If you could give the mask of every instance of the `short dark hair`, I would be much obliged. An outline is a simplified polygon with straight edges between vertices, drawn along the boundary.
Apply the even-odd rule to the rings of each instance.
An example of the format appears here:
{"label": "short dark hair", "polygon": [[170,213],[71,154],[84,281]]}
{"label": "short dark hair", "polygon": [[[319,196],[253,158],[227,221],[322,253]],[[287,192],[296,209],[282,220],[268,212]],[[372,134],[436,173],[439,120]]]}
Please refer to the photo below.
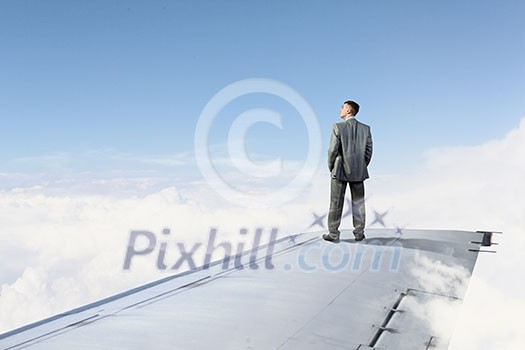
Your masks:
{"label": "short dark hair", "polygon": [[345,101],[344,104],[348,104],[352,109],[354,113],[354,116],[358,114],[359,110],[360,107],[358,103],[354,101],[348,100],[349,101]]}

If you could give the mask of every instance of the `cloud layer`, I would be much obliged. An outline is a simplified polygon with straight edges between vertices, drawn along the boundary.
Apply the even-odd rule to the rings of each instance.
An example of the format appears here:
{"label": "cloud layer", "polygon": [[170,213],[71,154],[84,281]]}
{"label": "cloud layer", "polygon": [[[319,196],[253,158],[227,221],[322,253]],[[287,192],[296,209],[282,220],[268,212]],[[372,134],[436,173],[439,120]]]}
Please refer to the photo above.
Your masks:
{"label": "cloud layer", "polygon": [[[285,206],[263,210],[246,209],[227,202],[201,181],[181,182],[157,189],[158,183],[165,184],[166,179],[151,178],[147,176],[98,179],[98,184],[114,189],[106,194],[89,194],[90,187],[79,188],[75,178],[63,183],[60,193],[47,189],[45,182],[25,180],[24,185],[3,189],[0,193],[0,220],[2,224],[0,253],[0,333],[174,272],[156,270],[156,253],[134,260],[131,271],[122,271],[123,261],[130,230],[148,230],[160,237],[163,228],[170,227],[173,237],[185,242],[206,241],[210,228],[217,227],[222,240],[249,241],[238,233],[242,227],[252,233],[259,226],[268,234],[271,227],[278,227],[281,235],[305,230],[312,222],[312,210],[319,214],[327,212],[329,185],[327,171],[320,171],[309,191]],[[523,231],[525,224],[525,119],[502,140],[492,140],[477,146],[436,149],[426,152],[426,162],[413,172],[400,175],[373,175],[367,185],[369,223],[374,210],[389,211],[385,218],[386,225],[413,228],[429,228],[504,231],[504,235],[496,236],[498,254],[481,254],[451,344],[451,349],[476,349],[483,348],[514,349],[525,340],[518,326],[525,309],[523,298],[525,288],[520,277],[525,268],[520,249],[525,243]],[[129,189],[144,184],[139,194],[117,190],[123,183]],[[1,173],[2,179],[9,178],[11,174]],[[448,319],[436,313],[436,319]],[[350,220],[342,223],[350,227]]]}

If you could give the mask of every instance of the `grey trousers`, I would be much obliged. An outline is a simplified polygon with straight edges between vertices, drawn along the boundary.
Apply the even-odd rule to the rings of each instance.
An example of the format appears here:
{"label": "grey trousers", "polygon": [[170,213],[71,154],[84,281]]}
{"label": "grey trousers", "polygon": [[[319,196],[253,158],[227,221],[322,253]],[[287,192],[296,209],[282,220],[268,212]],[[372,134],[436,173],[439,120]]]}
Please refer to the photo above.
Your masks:
{"label": "grey trousers", "polygon": [[345,192],[348,183],[351,191],[352,209],[354,231],[354,235],[360,235],[364,233],[365,223],[366,217],[364,195],[365,197],[364,182],[345,182],[332,177],[331,182],[330,209],[329,208],[328,222],[329,234],[334,238],[338,238],[340,234],[339,229],[343,207],[345,200]]}

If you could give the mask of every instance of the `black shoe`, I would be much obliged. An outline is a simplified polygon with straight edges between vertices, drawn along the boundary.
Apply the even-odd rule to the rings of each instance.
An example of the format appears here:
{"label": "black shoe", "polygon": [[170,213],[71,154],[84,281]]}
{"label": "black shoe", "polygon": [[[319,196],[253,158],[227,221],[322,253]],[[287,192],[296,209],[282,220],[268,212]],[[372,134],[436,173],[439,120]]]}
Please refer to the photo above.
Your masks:
{"label": "black shoe", "polygon": [[356,235],[355,236],[355,241],[358,242],[364,240],[366,238],[364,234],[358,234]]}
{"label": "black shoe", "polygon": [[324,240],[335,243],[339,243],[339,237],[335,238],[334,238],[328,234],[323,234],[322,237]]}

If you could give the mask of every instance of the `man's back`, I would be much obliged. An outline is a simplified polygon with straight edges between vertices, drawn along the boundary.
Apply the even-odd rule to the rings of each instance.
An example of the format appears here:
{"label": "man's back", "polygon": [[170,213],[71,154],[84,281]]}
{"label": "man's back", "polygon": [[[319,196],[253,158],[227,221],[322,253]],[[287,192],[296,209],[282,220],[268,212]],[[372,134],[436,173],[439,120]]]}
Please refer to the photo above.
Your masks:
{"label": "man's back", "polygon": [[364,180],[369,177],[367,167],[372,157],[372,140],[370,127],[357,121],[355,117],[359,111],[359,104],[354,101],[345,101],[339,112],[340,117],[344,122],[334,124],[328,154],[328,165],[331,173],[330,208],[328,218],[329,233],[322,236],[325,241],[338,242],[340,234],[339,228],[341,221],[342,212],[345,201],[345,194],[347,185],[350,189],[351,194],[352,216],[354,228],[353,233],[357,242],[366,238],[364,233],[366,218],[366,210],[364,201],[365,195]]}
{"label": "man's back", "polygon": [[372,140],[370,128],[369,126],[358,121],[353,117],[343,122],[334,124],[328,154],[328,164],[332,176],[343,181],[356,182],[365,180],[369,177],[367,167],[370,162],[372,155]]}

